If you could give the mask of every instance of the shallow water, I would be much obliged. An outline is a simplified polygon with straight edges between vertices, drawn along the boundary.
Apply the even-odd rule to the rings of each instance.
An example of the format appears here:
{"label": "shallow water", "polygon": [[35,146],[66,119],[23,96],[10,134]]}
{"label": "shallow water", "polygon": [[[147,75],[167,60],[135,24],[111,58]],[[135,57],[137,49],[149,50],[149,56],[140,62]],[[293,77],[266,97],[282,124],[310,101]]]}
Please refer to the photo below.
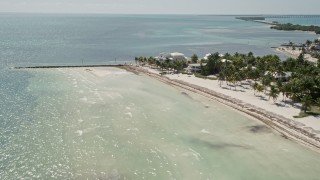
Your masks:
{"label": "shallow water", "polygon": [[[132,74],[122,70],[110,68],[106,69],[96,68],[95,72],[83,69],[20,70],[8,70],[5,81],[9,83],[12,78],[17,78],[22,85],[18,88],[10,85],[1,86],[1,93],[5,87],[9,90],[7,94],[15,94],[15,96],[6,98],[2,96],[0,115],[1,122],[0,179],[186,179],[315,179],[319,178],[320,158],[319,154],[298,144],[283,138],[266,127],[261,123],[231,109],[186,91],[174,88],[149,78]],[[11,102],[10,109],[5,108]],[[18,90],[11,92],[11,87]],[[20,78],[15,77],[18,73]]]}

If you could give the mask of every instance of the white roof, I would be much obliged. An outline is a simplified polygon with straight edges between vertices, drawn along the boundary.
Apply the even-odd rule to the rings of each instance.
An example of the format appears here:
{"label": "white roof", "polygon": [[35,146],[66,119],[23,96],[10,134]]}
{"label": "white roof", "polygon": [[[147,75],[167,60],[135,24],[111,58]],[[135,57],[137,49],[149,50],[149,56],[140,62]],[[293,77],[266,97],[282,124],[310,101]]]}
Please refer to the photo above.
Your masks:
{"label": "white roof", "polygon": [[205,60],[208,60],[208,58],[211,54],[212,53],[208,53],[208,55],[207,53],[203,59]]}
{"label": "white roof", "polygon": [[[197,67],[200,67],[201,65],[201,64],[196,63],[192,63],[187,66]],[[202,62],[202,66],[205,66],[206,64],[207,63],[203,63]]]}
{"label": "white roof", "polygon": [[[208,53],[208,55],[207,53],[203,59],[208,60],[208,58],[211,54],[212,56],[212,53]],[[219,57],[224,57],[224,55],[223,54],[219,54]]]}
{"label": "white roof", "polygon": [[226,62],[231,62],[231,60],[223,59],[222,58],[221,62],[225,62],[228,61]]}
{"label": "white roof", "polygon": [[171,53],[171,56],[184,56],[184,54],[178,52],[175,52]]}

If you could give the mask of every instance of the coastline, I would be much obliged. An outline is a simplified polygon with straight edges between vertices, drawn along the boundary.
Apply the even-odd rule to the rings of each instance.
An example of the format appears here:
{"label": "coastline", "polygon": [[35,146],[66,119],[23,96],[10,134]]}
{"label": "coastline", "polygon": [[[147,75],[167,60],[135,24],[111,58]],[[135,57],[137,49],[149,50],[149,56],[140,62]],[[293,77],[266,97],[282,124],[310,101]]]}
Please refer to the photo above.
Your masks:
{"label": "coastline", "polygon": [[161,76],[151,69],[147,68],[138,67],[126,65],[128,66],[123,66],[118,68],[120,68],[136,74],[142,74],[150,77],[169,85],[187,90],[208,98],[232,108],[238,111],[246,114],[262,122],[272,129],[276,131],[281,134],[285,138],[290,139],[319,152],[320,152],[320,131],[315,129],[311,127],[307,127],[301,123],[291,119],[267,110],[263,109],[244,101],[237,98],[232,97],[225,93],[218,92],[211,88],[211,89],[181,80],[175,79],[171,77],[165,76]]}
{"label": "coastline", "polygon": [[[293,50],[291,48],[283,47],[278,47],[276,48],[271,48],[276,52],[278,52],[283,54],[289,57],[294,58],[298,58],[298,57],[302,52],[302,50],[297,50],[299,49]],[[306,60],[314,63],[317,63],[317,59],[310,56],[312,55],[309,54],[305,54],[304,57]]]}

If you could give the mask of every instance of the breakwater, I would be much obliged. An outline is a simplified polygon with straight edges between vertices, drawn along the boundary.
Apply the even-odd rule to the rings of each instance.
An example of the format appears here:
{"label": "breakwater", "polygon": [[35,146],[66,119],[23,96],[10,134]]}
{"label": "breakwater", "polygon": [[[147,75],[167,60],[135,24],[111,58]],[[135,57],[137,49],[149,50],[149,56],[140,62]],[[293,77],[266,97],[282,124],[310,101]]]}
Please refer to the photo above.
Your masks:
{"label": "breakwater", "polygon": [[77,68],[94,67],[120,67],[125,65],[121,64],[116,64],[114,65],[56,65],[48,66],[50,65],[42,66],[19,66],[13,68],[15,69],[41,69],[58,68]]}

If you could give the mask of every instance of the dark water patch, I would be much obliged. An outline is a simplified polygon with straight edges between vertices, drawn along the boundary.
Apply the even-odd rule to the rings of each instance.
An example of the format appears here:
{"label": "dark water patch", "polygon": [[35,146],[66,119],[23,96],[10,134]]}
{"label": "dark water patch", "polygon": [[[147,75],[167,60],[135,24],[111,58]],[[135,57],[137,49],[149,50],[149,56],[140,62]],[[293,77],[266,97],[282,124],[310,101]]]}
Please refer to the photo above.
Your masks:
{"label": "dark water patch", "polygon": [[249,129],[250,132],[255,133],[271,133],[271,132],[270,128],[264,125],[256,125],[252,126],[248,126],[247,129]]}
{"label": "dark water patch", "polygon": [[252,149],[251,147],[244,145],[232,143],[218,142],[212,142],[205,140],[197,138],[190,138],[189,141],[193,144],[199,145],[200,146],[209,148],[214,150],[218,150],[222,149],[231,148],[248,149]]}
{"label": "dark water patch", "polygon": [[181,92],[181,94],[189,98],[191,98],[191,97],[188,93],[184,92]]}

